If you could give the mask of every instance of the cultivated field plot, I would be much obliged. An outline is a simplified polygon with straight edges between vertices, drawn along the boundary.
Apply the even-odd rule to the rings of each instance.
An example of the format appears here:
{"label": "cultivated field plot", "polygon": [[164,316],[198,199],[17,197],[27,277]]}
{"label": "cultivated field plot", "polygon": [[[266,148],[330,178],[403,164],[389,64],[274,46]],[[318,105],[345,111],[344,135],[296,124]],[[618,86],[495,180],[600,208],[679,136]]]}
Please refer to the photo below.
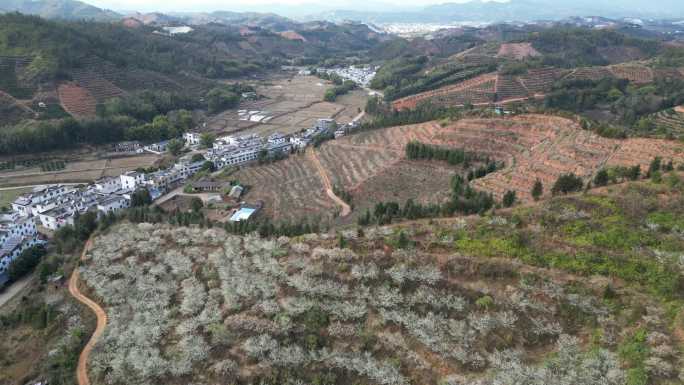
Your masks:
{"label": "cultivated field plot", "polygon": [[575,69],[563,78],[565,80],[586,80],[599,81],[602,79],[615,77],[611,71],[606,67],[584,67]]}
{"label": "cultivated field plot", "polygon": [[62,108],[71,115],[77,118],[86,118],[95,116],[97,101],[93,95],[88,90],[73,83],[63,83],[58,88],[58,94]]}
{"label": "cultivated field plot", "polygon": [[455,100],[466,99],[473,96],[474,100],[465,100],[474,104],[479,103],[485,103],[493,100],[496,89],[495,85],[497,76],[495,73],[491,73],[475,77],[456,84],[443,87],[436,90],[428,91],[396,100],[392,104],[394,108],[398,110],[415,108],[418,104],[429,100],[439,103],[443,103]]}
{"label": "cultivated field plot", "polygon": [[511,58],[518,60],[522,60],[529,57],[536,57],[542,55],[533,47],[531,43],[527,42],[528,43],[508,43],[502,44],[498,52],[497,57]]}
{"label": "cultivated field plot", "polygon": [[334,117],[339,124],[346,124],[352,121],[359,114],[359,110],[363,110],[367,101],[368,96],[367,91],[358,89],[360,90],[355,90],[345,95],[338,96],[334,104],[344,108],[334,116]]}
{"label": "cultivated field plot", "polygon": [[125,172],[140,168],[147,168],[154,165],[161,157],[153,154],[142,154],[129,157],[122,157],[107,159],[103,158],[99,158],[91,154],[83,156],[77,160],[67,161],[63,170],[55,171],[42,171],[40,167],[27,168],[20,171],[9,171],[0,173],[0,187],[5,186],[15,186],[41,184],[67,182],[92,182],[104,176],[117,176]]}
{"label": "cultivated field plot", "polygon": [[[404,159],[405,145],[413,139],[429,143],[441,128],[436,122],[369,131],[327,142],[314,151],[332,185],[350,193],[355,207],[366,208],[380,201],[397,201],[403,203],[408,199],[428,203],[441,203],[449,190],[449,178],[456,172],[462,171],[458,167],[440,168],[444,165],[409,161]],[[248,201],[263,200],[265,204],[265,212],[277,220],[314,218],[334,219],[337,208],[326,195],[322,178],[310,158],[300,155],[268,165],[246,167],[230,177],[250,186]]]}
{"label": "cultivated field plot", "polygon": [[556,68],[548,67],[546,68],[532,69],[528,70],[528,73],[520,76],[520,80],[526,89],[535,94],[542,94],[552,88],[553,84],[564,75],[567,70],[558,69]]}
{"label": "cultivated field plot", "polygon": [[463,173],[461,168],[447,166],[430,162],[418,162],[403,160],[375,174],[351,191],[354,197],[355,205],[354,210],[355,216],[363,215],[367,209],[372,210],[376,202],[398,202],[402,204],[410,199],[417,203],[426,205],[443,203],[448,200],[450,193],[449,188],[451,179],[454,175]]}
{"label": "cultivated field plot", "polygon": [[640,84],[650,83],[654,81],[654,70],[643,65],[635,64],[619,64],[621,65],[610,66],[609,69],[614,76],[620,79],[626,79],[633,83]]}
{"label": "cultivated field plot", "polygon": [[230,180],[237,180],[250,188],[247,196],[248,202],[265,201],[263,213],[268,216],[279,220],[300,220],[318,218],[322,221],[326,221],[334,217],[336,207],[324,193],[324,188],[321,178],[313,164],[305,155],[301,154],[267,165],[246,167],[231,175]]}
{"label": "cultivated field plot", "polygon": [[280,75],[256,85],[257,93],[266,98],[241,103],[240,109],[251,111],[264,111],[271,119],[266,122],[253,122],[240,120],[236,111],[228,111],[210,119],[207,123],[206,129],[215,132],[225,134],[235,133],[267,136],[275,132],[286,134],[296,133],[313,126],[317,119],[326,118],[335,118],[342,124],[347,123],[358,114],[358,109],[365,107],[366,99],[364,92],[359,90],[343,96],[333,103],[323,101],[326,90],[332,87],[331,83],[312,76]]}
{"label": "cultivated field plot", "polygon": [[9,208],[14,200],[20,196],[24,194],[32,192],[32,188],[17,188],[15,189],[0,190],[0,208]]}

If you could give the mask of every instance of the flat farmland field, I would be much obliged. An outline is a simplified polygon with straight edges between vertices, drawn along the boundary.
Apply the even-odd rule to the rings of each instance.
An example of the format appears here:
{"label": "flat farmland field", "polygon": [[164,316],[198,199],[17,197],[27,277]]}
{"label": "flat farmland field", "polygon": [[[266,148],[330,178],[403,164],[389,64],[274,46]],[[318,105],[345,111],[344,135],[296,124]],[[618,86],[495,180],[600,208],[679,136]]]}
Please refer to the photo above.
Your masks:
{"label": "flat farmland field", "polygon": [[240,120],[236,109],[224,112],[210,119],[207,123],[206,130],[214,132],[220,135],[237,134],[255,134],[266,136],[276,132],[287,134],[296,133],[313,126],[317,119],[324,118],[334,118],[343,124],[349,122],[358,114],[358,110],[364,107],[366,102],[366,95],[364,91],[358,90],[339,97],[334,103],[324,101],[325,91],[332,87],[332,83],[313,76],[300,76],[289,75],[279,75],[255,85],[258,94],[264,97],[261,99],[242,103],[238,109],[253,111],[260,111],[272,118],[266,122],[253,122]]}
{"label": "flat farmland field", "polygon": [[6,207],[10,206],[12,202],[21,195],[31,192],[33,188],[17,188],[15,189],[0,190],[0,208]]}
{"label": "flat farmland field", "polygon": [[343,124],[347,124],[353,120],[365,106],[368,96],[367,92],[365,90],[357,89],[345,95],[341,95],[336,99],[335,104],[344,107],[335,117],[338,123]]}
{"label": "flat farmland field", "polygon": [[15,186],[56,183],[79,182],[92,182],[104,176],[117,176],[125,172],[139,168],[147,168],[152,166],[161,158],[153,154],[141,154],[128,157],[106,158],[99,158],[92,154],[90,155],[81,156],[73,161],[66,159],[64,162],[65,169],[54,171],[43,171],[40,166],[14,171],[0,172],[0,187],[5,186]]}

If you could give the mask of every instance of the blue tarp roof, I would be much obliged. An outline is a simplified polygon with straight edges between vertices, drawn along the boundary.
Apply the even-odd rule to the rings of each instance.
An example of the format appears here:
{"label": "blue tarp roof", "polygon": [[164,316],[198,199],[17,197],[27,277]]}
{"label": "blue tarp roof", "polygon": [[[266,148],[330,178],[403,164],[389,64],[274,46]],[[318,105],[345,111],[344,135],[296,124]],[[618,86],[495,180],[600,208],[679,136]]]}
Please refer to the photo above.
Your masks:
{"label": "blue tarp roof", "polygon": [[255,213],[256,209],[250,208],[241,208],[232,215],[234,216],[231,216],[230,221],[235,222],[239,222],[245,220],[247,220]]}

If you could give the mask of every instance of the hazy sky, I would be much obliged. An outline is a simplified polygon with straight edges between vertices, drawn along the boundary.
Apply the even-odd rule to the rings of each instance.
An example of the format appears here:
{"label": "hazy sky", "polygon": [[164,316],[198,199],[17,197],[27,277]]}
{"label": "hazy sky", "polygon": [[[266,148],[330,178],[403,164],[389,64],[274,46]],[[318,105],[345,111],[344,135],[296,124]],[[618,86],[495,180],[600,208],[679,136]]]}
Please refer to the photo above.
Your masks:
{"label": "hazy sky", "polygon": [[396,9],[400,7],[414,7],[451,2],[465,2],[469,0],[413,0],[409,1],[393,0],[373,0],[369,1],[355,0],[237,0],[129,0],[83,0],[87,3],[103,8],[115,10],[164,11],[200,11],[223,10],[234,10],[241,11],[255,9],[262,11],[265,6],[276,4],[281,7],[286,6],[304,6],[311,4],[313,8],[346,9],[364,10],[364,3],[370,9],[376,10],[378,5],[387,4],[389,9]]}

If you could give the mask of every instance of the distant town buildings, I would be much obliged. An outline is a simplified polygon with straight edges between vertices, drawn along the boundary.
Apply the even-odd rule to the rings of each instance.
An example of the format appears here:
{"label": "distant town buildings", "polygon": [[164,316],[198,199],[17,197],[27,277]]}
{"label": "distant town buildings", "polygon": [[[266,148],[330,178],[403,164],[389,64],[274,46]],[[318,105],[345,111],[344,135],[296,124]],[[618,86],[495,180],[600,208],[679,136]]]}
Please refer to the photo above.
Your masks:
{"label": "distant town buildings", "polygon": [[319,73],[335,74],[343,79],[352,81],[363,88],[368,88],[370,84],[377,72],[377,67],[373,66],[350,66],[348,67],[327,69],[329,68],[319,68],[315,71]]}

